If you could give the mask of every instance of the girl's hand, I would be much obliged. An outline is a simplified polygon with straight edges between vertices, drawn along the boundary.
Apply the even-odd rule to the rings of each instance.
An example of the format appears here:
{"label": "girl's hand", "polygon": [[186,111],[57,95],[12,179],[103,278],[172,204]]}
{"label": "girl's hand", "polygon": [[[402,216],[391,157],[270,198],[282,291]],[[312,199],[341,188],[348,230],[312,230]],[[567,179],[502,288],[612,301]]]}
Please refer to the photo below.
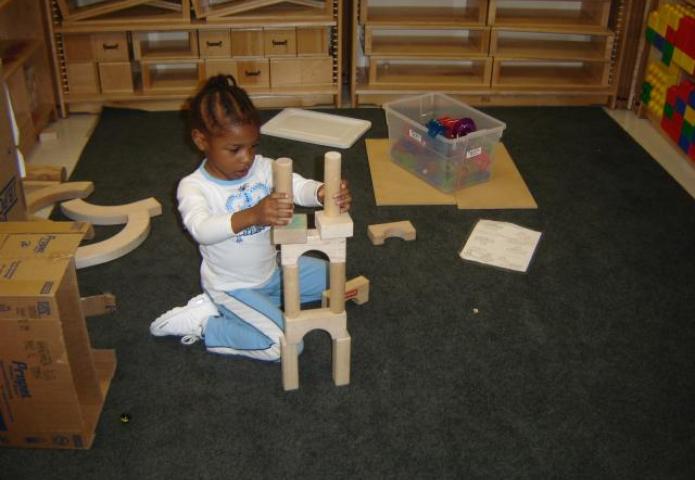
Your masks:
{"label": "girl's hand", "polygon": [[[341,214],[350,210],[352,198],[349,188],[349,182],[345,179],[341,179],[340,189],[338,193],[334,196],[335,201],[339,207]],[[325,194],[324,185],[321,185],[317,192],[317,196],[320,202],[325,206]]]}
{"label": "girl's hand", "polygon": [[292,219],[294,207],[291,199],[289,199],[287,194],[275,192],[264,198],[252,208],[255,213],[255,224],[266,226],[283,226],[289,224]]}

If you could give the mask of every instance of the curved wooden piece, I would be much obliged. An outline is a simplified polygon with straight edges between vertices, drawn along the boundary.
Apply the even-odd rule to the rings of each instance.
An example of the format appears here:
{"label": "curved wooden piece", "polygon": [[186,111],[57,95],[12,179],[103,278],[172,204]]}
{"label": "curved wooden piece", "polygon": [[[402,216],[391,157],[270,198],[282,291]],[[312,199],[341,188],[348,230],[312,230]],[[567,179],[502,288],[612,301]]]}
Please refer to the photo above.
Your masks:
{"label": "curved wooden piece", "polygon": [[27,213],[32,214],[46,207],[62,201],[77,198],[84,198],[90,195],[94,189],[93,183],[88,181],[83,182],[68,182],[55,184],[30,193],[26,196],[27,206]]}
{"label": "curved wooden piece", "polygon": [[411,241],[416,239],[416,233],[415,229],[410,221],[401,221],[396,222],[368,225],[368,237],[373,245],[383,245],[386,238],[395,237],[399,237],[406,241]]}
{"label": "curved wooden piece", "polygon": [[67,171],[65,167],[52,166],[46,165],[34,165],[28,164],[26,167],[26,174],[23,179],[25,181],[49,181],[61,183],[67,181]]}
{"label": "curved wooden piece", "polygon": [[103,241],[79,247],[76,252],[75,257],[76,268],[79,269],[104,263],[122,257],[136,248],[145,241],[150,231],[150,217],[148,211],[138,211],[128,215],[128,220],[124,228],[117,234]]}
{"label": "curved wooden piece", "polygon": [[162,214],[162,206],[153,196],[146,199],[126,204],[111,206],[102,206],[89,203],[81,199],[76,199],[61,203],[62,213],[72,220],[85,221],[95,225],[114,225],[127,223],[129,214],[136,213],[143,211],[147,212],[150,217],[157,216]]}

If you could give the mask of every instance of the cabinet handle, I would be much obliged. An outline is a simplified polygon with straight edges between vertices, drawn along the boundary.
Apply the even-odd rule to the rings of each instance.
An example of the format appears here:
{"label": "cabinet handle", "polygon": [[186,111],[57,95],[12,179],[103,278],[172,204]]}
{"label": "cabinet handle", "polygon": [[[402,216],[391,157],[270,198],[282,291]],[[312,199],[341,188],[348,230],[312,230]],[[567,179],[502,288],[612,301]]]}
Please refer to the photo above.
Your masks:
{"label": "cabinet handle", "polygon": [[208,41],[206,41],[207,46],[212,47],[221,47],[223,42],[221,41],[214,42]]}
{"label": "cabinet handle", "polygon": [[253,77],[258,76],[262,73],[261,72],[260,70],[252,71],[245,70],[244,72],[246,76],[251,76]]}
{"label": "cabinet handle", "polygon": [[112,50],[120,48],[118,43],[114,44],[110,44],[104,43],[103,42],[102,47],[105,50]]}
{"label": "cabinet handle", "polygon": [[286,39],[281,41],[272,40],[272,45],[275,46],[287,46],[288,42],[288,40]]}

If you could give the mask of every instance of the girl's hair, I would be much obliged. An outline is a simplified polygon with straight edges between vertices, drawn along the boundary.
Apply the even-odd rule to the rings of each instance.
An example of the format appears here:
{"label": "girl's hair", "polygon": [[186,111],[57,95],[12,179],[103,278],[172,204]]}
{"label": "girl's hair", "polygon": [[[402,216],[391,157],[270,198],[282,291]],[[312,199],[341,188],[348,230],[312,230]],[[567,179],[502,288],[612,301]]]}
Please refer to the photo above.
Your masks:
{"label": "girl's hair", "polygon": [[190,119],[191,127],[205,133],[214,134],[232,125],[249,124],[260,126],[260,117],[258,111],[251,101],[245,90],[238,86],[233,76],[229,75],[219,75],[209,78],[205,84],[193,98],[190,104]]}

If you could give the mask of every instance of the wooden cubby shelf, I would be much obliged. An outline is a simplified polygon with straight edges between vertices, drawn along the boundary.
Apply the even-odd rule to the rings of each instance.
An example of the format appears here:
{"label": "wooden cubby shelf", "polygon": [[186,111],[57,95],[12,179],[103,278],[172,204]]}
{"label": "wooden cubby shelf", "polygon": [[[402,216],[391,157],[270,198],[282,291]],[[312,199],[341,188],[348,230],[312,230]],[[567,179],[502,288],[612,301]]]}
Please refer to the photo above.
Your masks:
{"label": "wooden cubby shelf", "polygon": [[436,61],[420,59],[397,59],[372,57],[369,72],[369,82],[376,85],[400,86],[404,85],[417,86],[426,85],[430,87],[441,87],[464,86],[479,87],[489,85],[491,69],[491,62],[490,58],[460,59],[440,59]]}
{"label": "wooden cubby shelf", "polygon": [[367,25],[365,29],[365,51],[367,55],[402,57],[416,56],[437,57],[468,56],[487,56],[490,36],[490,28],[476,27],[463,29],[457,28],[444,28],[438,29],[418,28],[378,27]]}
{"label": "wooden cubby shelf", "polygon": [[0,59],[2,59],[3,69],[3,78],[8,79],[17,69],[22,67],[32,56],[37,51],[42,47],[42,43],[37,39],[27,39],[25,40],[0,40]]}
{"label": "wooden cubby shelf", "polygon": [[190,21],[190,0],[161,0],[157,1],[145,0],[106,0],[89,4],[82,6],[74,0],[52,0],[61,15],[63,24],[75,25],[79,28],[85,26],[121,25],[134,22],[139,23],[185,23]]}
{"label": "wooden cubby shelf", "polygon": [[492,87],[502,87],[517,89],[531,88],[535,89],[548,88],[558,89],[585,88],[607,88],[608,74],[608,64],[604,62],[570,61],[541,61],[537,60],[509,59],[495,57],[492,76]]}
{"label": "wooden cubby shelf", "polygon": [[38,139],[38,135],[56,115],[56,93],[54,87],[54,75],[49,55],[50,36],[44,31],[43,0],[0,0],[0,58],[3,68],[0,84],[4,81],[19,130],[19,149],[24,155],[28,155]]}
{"label": "wooden cubby shelf", "polygon": [[353,106],[379,104],[407,95],[431,91],[446,92],[474,105],[610,104],[616,91],[614,69],[621,57],[619,50],[624,43],[623,15],[629,0],[485,0],[481,1],[447,0],[420,2],[413,0],[354,0],[353,7],[351,98]]}
{"label": "wooden cubby shelf", "polygon": [[172,60],[198,58],[199,54],[198,47],[198,36],[195,30],[188,31],[167,31],[145,32],[134,32],[132,41],[134,60]]}
{"label": "wooden cubby shelf", "polygon": [[141,62],[142,72],[142,87],[145,92],[165,91],[172,92],[190,92],[197,87],[204,78],[204,69],[200,61],[194,60],[160,61],[148,60]]}
{"label": "wooden cubby shelf", "polygon": [[386,8],[376,8],[370,9],[368,14],[362,17],[366,19],[364,23],[370,25],[393,26],[474,26],[482,24],[477,10],[451,8],[434,8],[422,7],[420,8],[404,8],[400,9]]}
{"label": "wooden cubby shelf", "polygon": [[610,60],[613,46],[613,34],[607,30],[599,34],[593,33],[583,34],[579,33],[541,32],[533,32],[493,28],[491,37],[490,54],[496,56],[527,58],[539,58],[589,60],[599,60],[606,61]]}
{"label": "wooden cubby shelf", "polygon": [[548,27],[563,28],[573,31],[580,29],[588,30],[605,28],[608,22],[611,0],[573,0],[560,2],[547,0],[490,0],[489,23],[499,27]]}
{"label": "wooden cubby shelf", "polygon": [[[257,100],[276,106],[309,106],[328,103],[341,104],[342,39],[342,0],[298,0],[284,1],[262,0],[205,1],[167,0],[139,2],[127,0],[98,0],[86,10],[73,0],[46,0],[51,7],[56,48],[54,54],[62,92],[62,107],[74,111],[93,111],[106,101],[135,106],[158,99],[186,101],[207,77],[217,74],[231,74]],[[137,15],[145,9],[158,9],[158,15]],[[189,15],[191,6],[198,17]],[[167,21],[173,14],[177,18]]]}

